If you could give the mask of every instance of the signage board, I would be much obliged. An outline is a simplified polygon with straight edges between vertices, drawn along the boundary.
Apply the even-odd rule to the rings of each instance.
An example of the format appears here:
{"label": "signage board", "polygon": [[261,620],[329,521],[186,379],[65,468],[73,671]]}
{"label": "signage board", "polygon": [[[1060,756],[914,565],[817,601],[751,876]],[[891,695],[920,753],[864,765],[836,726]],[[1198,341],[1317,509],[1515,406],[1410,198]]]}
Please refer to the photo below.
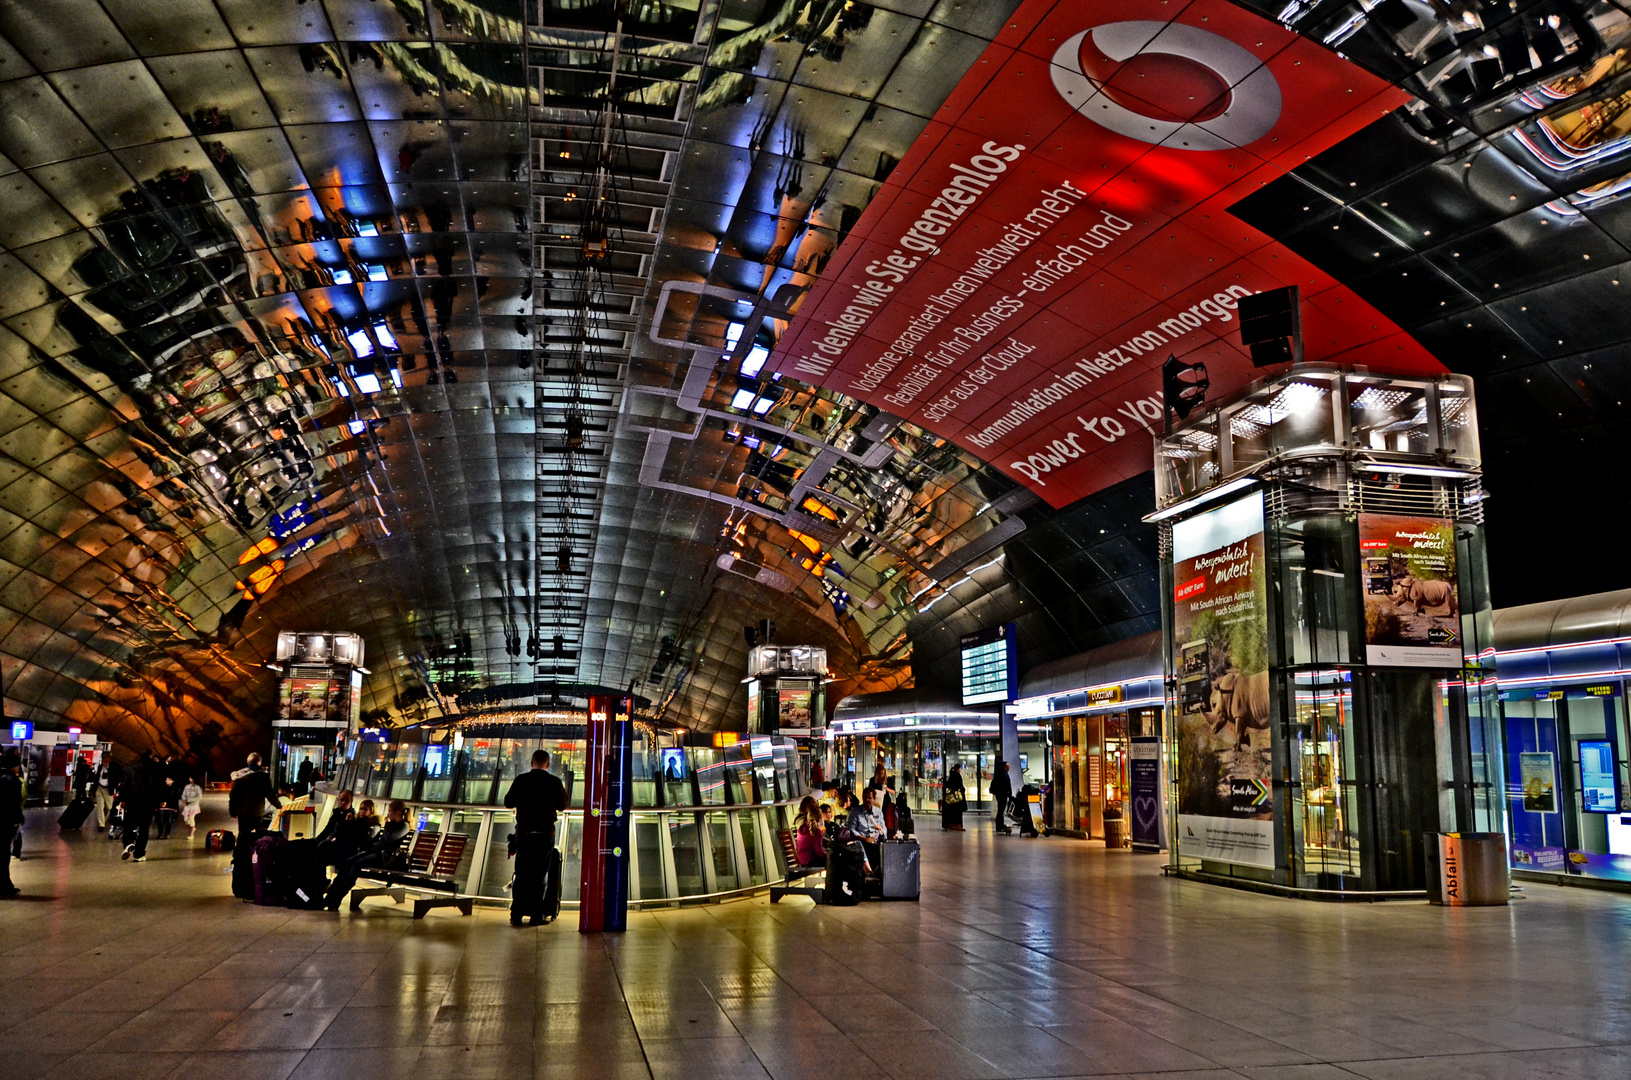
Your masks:
{"label": "signage board", "polygon": [[1243,387],[1256,373],[1239,339],[1239,298],[1294,283],[1301,289],[1304,351],[1309,362],[1384,364],[1398,374],[1443,371],[1436,359],[1357,294],[1229,211],[1247,195],[1408,102],[1407,95],[1314,41],[1228,0],[1026,0],[1009,19],[890,174],[806,296],[765,367],[867,402],[958,443],[1058,507],[1151,468],[1152,442],[1164,423],[1160,366],[1169,355],[1206,365],[1214,399]]}
{"label": "signage board", "polygon": [[15,742],[26,742],[32,739],[34,732],[34,722],[25,720],[11,721],[11,740]]}
{"label": "signage board", "polygon": [[813,691],[809,689],[781,689],[777,690],[779,720],[778,727],[810,728],[812,721],[812,707]]}
{"label": "signage board", "polygon": [[1526,752],[1519,755],[1520,778],[1522,790],[1522,810],[1527,812],[1556,813],[1557,809],[1554,755],[1549,752]]}
{"label": "signage board", "polygon": [[1137,850],[1157,851],[1166,849],[1166,834],[1163,809],[1161,738],[1149,736],[1135,736],[1130,739],[1129,770],[1130,799],[1129,808],[1131,846]]}
{"label": "signage board", "polygon": [[1268,669],[1267,605],[1263,499],[1260,492],[1173,525],[1173,652],[1178,668],[1180,708],[1175,722],[1180,854],[1206,859],[1262,867],[1274,867],[1270,679]]}
{"label": "signage board", "polygon": [[1446,519],[1361,513],[1357,518],[1363,567],[1367,660],[1372,665],[1445,668],[1462,666],[1462,645],[1456,563],[1454,523]]}
{"label": "signage board", "polygon": [[1014,624],[1010,623],[988,630],[962,636],[960,640],[961,702],[964,706],[991,703],[1005,703],[1014,700],[1018,687],[1017,660],[1017,637]]}
{"label": "signage board", "polygon": [[1586,812],[1608,814],[1617,813],[1619,809],[1613,750],[1613,744],[1605,740],[1581,740],[1578,745],[1582,810]]}

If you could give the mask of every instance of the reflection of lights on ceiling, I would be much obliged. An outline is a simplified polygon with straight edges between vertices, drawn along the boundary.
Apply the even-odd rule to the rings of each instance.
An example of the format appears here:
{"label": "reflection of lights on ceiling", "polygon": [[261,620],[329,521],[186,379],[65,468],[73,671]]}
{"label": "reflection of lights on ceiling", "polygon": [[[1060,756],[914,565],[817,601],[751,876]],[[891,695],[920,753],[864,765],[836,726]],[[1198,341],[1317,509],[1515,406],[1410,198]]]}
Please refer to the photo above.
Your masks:
{"label": "reflection of lights on ceiling", "polygon": [[367,430],[367,422],[363,420],[351,420],[347,425],[350,432],[354,435],[360,435]]}
{"label": "reflection of lights on ceiling", "polygon": [[[996,557],[965,572],[964,576],[958,580],[945,586],[943,592],[919,609],[919,615],[928,612],[933,606],[949,596],[956,587],[973,580],[974,575],[983,570],[999,563],[1005,558],[1005,554],[999,553]],[[918,596],[927,591],[926,587]]]}
{"label": "reflection of lights on ceiling", "polygon": [[354,378],[358,388],[361,392],[371,394],[382,391],[382,385],[378,375],[371,372],[356,374]]}
{"label": "reflection of lights on ceiling", "polygon": [[1373,387],[1367,388],[1352,401],[1352,407],[1358,409],[1393,409],[1410,397],[1410,393],[1406,391]]}
{"label": "reflection of lights on ceiling", "polygon": [[340,268],[332,270],[332,277],[335,284],[342,285],[348,285],[352,284],[354,280],[351,272],[347,269]]}
{"label": "reflection of lights on ceiling", "polygon": [[369,281],[387,281],[389,278],[385,267],[381,265],[370,264],[366,264],[367,277]]}
{"label": "reflection of lights on ceiling", "polygon": [[397,340],[385,322],[378,322],[373,327],[376,337],[384,348],[398,350],[399,346]]}
{"label": "reflection of lights on ceiling", "polygon": [[731,322],[726,325],[725,339],[727,350],[734,347],[739,341],[745,329],[745,323],[741,322]]}
{"label": "reflection of lights on ceiling", "polygon": [[752,408],[753,413],[761,416],[768,412],[771,407],[775,404],[775,398],[759,398],[753,403]]}
{"label": "reflection of lights on ceiling", "polygon": [[375,350],[374,343],[365,330],[360,329],[346,334],[346,339],[351,345],[356,355],[360,358],[371,356]]}
{"label": "reflection of lights on ceiling", "polygon": [[343,381],[337,378],[331,378],[330,382],[336,389],[341,397],[350,397],[350,391]]}
{"label": "reflection of lights on ceiling", "polygon": [[756,377],[762,369],[769,356],[769,349],[762,345],[753,345],[740,367],[740,374],[745,377]]}
{"label": "reflection of lights on ceiling", "polygon": [[735,391],[731,401],[731,407],[737,409],[747,409],[753,404],[757,396],[756,391],[746,388]]}
{"label": "reflection of lights on ceiling", "polygon": [[390,378],[394,387],[400,389],[403,385],[403,377],[400,371],[396,368],[392,367],[389,372]]}
{"label": "reflection of lights on ceiling", "polygon": [[378,228],[372,221],[363,221],[358,224],[358,235],[364,237],[372,237],[380,235]]}
{"label": "reflection of lights on ceiling", "polygon": [[273,537],[267,537],[244,552],[238,559],[238,565],[244,565],[265,554],[269,553],[277,547],[277,540]]}

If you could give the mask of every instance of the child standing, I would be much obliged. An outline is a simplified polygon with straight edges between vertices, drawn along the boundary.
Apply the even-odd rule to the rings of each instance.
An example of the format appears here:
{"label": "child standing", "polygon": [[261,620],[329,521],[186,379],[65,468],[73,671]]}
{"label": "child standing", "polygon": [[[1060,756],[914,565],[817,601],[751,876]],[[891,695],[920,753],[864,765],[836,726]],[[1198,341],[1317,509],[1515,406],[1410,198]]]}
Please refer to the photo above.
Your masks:
{"label": "child standing", "polygon": [[189,839],[194,838],[196,833],[196,819],[201,809],[203,793],[195,778],[189,777],[180,795],[180,814],[189,829]]}

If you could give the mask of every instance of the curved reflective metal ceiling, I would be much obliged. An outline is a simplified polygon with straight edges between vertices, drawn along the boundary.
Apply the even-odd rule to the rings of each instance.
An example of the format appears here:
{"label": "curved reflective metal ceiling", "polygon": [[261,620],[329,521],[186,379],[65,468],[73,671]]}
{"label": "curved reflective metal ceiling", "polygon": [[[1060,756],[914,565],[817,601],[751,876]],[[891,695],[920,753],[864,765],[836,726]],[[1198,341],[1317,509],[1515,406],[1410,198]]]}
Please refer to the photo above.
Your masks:
{"label": "curved reflective metal ceiling", "polygon": [[[263,669],[277,629],[352,629],[368,639],[370,718],[397,722],[526,707],[600,685],[637,688],[652,714],[703,727],[740,720],[744,624],[774,618],[781,640],[826,644],[846,689],[884,689],[907,677],[912,643],[1016,616],[1035,661],[1149,627],[1157,605],[1148,545],[1135,536],[1140,494],[1116,488],[1094,504],[1051,516],[955,446],[830,393],[741,376],[794,273],[819,273],[891,169],[1016,5],[1013,0],[607,4],[577,0],[68,0],[0,6],[0,655],[7,714],[92,728],[131,745],[235,752],[264,735],[273,677]],[[1439,52],[1404,58],[1371,4],[1328,1],[1270,12],[1341,47],[1440,105],[1374,126],[1286,180],[1320,191],[1318,221],[1258,205],[1254,223],[1331,268],[1459,366],[1478,360],[1449,318],[1515,360],[1497,378],[1541,379],[1558,410],[1607,430],[1624,395],[1601,356],[1541,349],[1520,297],[1456,290],[1456,311],[1412,313],[1422,290],[1390,300],[1383,274],[1347,268],[1321,223],[1331,213],[1375,221],[1393,183],[1398,230],[1414,228],[1413,207],[1445,218],[1403,251],[1459,281],[1436,247],[1454,236],[1500,238],[1561,198],[1580,224],[1617,238],[1624,138],[1596,138],[1585,166],[1536,186],[1522,171],[1465,168],[1518,152],[1510,127],[1474,136],[1489,117],[1431,79]],[[1599,308],[1607,286],[1522,243],[1530,287]],[[1547,109],[1561,117],[1621,91],[1616,52]],[[1546,0],[1510,18],[1583,12],[1611,37],[1625,21],[1618,6]],[[1415,36],[1435,17],[1396,0],[1384,14]],[[1618,318],[1599,321],[1598,352],[1627,337]],[[651,326],[662,286],[682,291]],[[1406,168],[1369,169],[1404,147]]]}

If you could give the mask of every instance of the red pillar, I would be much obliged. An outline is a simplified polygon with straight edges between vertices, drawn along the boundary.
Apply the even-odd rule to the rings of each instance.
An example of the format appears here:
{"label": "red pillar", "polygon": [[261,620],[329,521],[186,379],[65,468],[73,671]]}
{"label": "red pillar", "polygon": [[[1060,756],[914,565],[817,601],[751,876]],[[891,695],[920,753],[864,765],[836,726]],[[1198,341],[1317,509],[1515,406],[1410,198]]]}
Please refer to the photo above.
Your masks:
{"label": "red pillar", "polygon": [[605,843],[606,815],[608,790],[606,764],[610,744],[611,726],[617,703],[614,698],[592,696],[588,701],[587,745],[585,760],[585,792],[581,858],[579,929],[581,933],[601,932],[604,928],[605,862],[602,853]]}

